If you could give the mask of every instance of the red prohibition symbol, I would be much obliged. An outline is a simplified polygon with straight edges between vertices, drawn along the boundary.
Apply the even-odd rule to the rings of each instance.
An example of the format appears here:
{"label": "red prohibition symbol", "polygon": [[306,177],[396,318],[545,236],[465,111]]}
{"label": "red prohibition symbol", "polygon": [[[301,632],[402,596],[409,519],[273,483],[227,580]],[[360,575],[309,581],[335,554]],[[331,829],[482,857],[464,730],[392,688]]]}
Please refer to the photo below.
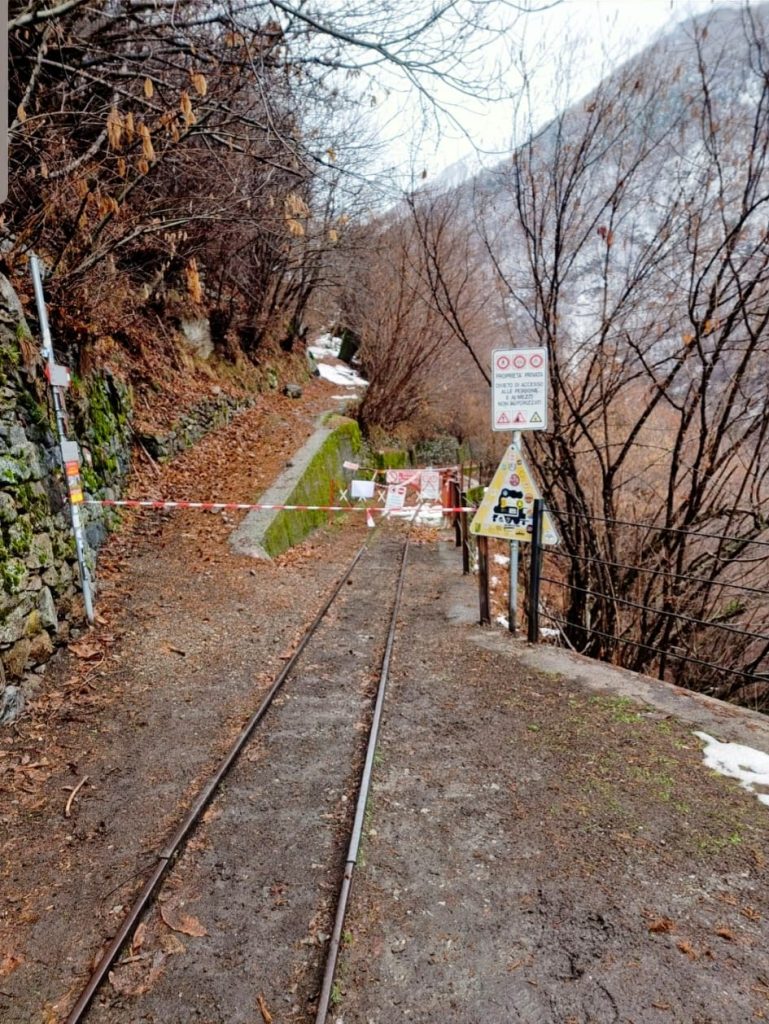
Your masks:
{"label": "red prohibition symbol", "polygon": [[521,355],[516,355],[513,359],[513,365],[518,369],[522,369],[526,364],[526,358]]}
{"label": "red prohibition symbol", "polygon": [[541,354],[535,353],[530,358],[530,365],[534,368],[540,368],[543,364],[544,360]]}
{"label": "red prohibition symbol", "polygon": [[504,355],[497,356],[496,365],[498,370],[506,370],[510,365],[510,361],[508,357]]}

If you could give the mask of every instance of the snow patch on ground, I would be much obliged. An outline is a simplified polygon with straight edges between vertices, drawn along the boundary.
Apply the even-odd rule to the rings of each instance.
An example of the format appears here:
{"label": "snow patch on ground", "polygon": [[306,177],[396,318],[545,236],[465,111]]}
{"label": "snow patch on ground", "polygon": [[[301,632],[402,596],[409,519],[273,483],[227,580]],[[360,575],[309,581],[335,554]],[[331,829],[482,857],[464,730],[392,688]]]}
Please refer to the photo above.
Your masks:
{"label": "snow patch on ground", "polygon": [[317,361],[318,369],[321,377],[337,385],[348,387],[366,387],[368,383],[353,370],[347,367]]}
{"label": "snow patch on ground", "polygon": [[510,561],[509,557],[498,553],[495,553],[493,557],[495,564],[502,566],[508,566]]}
{"label": "snow patch on ground", "polygon": [[[332,383],[347,388],[355,388],[366,387],[368,383],[353,369],[338,360],[342,339],[336,336],[327,333],[319,336],[315,341],[313,345],[308,347],[308,353],[315,362],[319,375]],[[333,396],[338,400],[342,397],[346,400],[347,396]]]}
{"label": "snow patch on ground", "polygon": [[741,744],[720,742],[703,732],[695,732],[696,736],[703,740],[705,746],[703,753],[705,765],[723,775],[738,780],[741,786],[751,793],[755,793],[760,802],[769,806],[769,793],[756,792],[755,787],[769,788],[769,754]]}
{"label": "snow patch on ground", "polygon": [[326,356],[338,357],[342,342],[340,337],[326,333],[319,336],[314,343],[309,349],[310,354],[317,359]]}

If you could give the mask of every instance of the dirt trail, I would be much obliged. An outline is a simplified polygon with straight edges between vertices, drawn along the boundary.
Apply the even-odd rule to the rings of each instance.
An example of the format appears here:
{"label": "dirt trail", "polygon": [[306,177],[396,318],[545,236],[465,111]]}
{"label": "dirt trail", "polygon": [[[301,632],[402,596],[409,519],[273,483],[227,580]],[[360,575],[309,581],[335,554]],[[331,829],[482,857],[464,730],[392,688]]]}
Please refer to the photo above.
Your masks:
{"label": "dirt trail", "polygon": [[[460,574],[460,558],[449,536],[423,531],[412,549],[361,865],[356,876],[331,1020],[352,1024],[387,1024],[409,1020],[435,1024],[656,1024],[731,1024],[768,1019],[769,808],[704,767],[693,726],[714,730],[702,706],[686,701],[686,725],[677,719],[674,697],[658,708],[602,685],[607,670],[582,663],[548,674],[525,664],[532,653],[501,630],[477,627],[476,583]],[[226,543],[236,517],[154,512],[135,518],[101,562],[100,626],[77,642],[47,677],[34,712],[0,737],[3,904],[0,919],[0,1019],[8,1024],[55,1024],[74,999],[94,958],[113,934],[155,850],[245,719],[367,530],[360,520],[328,528],[272,564],[236,558]],[[321,780],[311,739],[295,741],[312,721],[291,698],[283,702],[218,808],[213,809],[184,859],[178,888],[167,890],[166,923],[156,912],[99,999],[94,1020],[309,1023],[334,868],[312,868],[334,852],[355,753],[345,723],[360,719],[364,689],[356,642],[344,647],[345,631],[376,636],[377,586],[371,585],[370,604],[345,611],[330,626],[328,650],[302,668],[322,721],[344,780]],[[300,404],[275,397],[157,475],[150,466],[135,488],[151,496],[249,499],[268,484],[309,432],[329,390],[319,381]],[[289,780],[289,800],[268,789],[269,777]],[[233,878],[245,891],[238,907],[224,894]],[[270,834],[260,814],[278,814]],[[252,829],[238,841],[234,824]],[[316,804],[321,821],[307,819]]]}
{"label": "dirt trail", "polygon": [[662,1022],[720,1024],[769,1019],[767,859],[769,855],[769,809],[725,779],[704,769],[698,740],[672,716],[611,694],[599,695],[571,678],[547,676],[526,668],[521,659],[527,648],[504,633],[458,622],[453,549],[442,546],[416,551],[406,594],[374,786],[364,862],[356,876],[333,1018],[348,1024],[386,1024],[403,1021],[462,1024],[597,1024]]}
{"label": "dirt trail", "polygon": [[[329,529],[272,564],[234,557],[226,541],[238,516],[149,512],[130,517],[127,528],[114,538],[100,560],[99,625],[74,644],[50,668],[34,706],[15,729],[0,733],[1,902],[0,907],[0,1019],[5,1023],[55,1022],[71,1003],[94,958],[114,933],[159,845],[239,729],[366,532],[359,523]],[[273,395],[169,466],[145,469],[133,482],[133,495],[251,500],[275,478],[292,453],[312,432],[319,412],[332,405],[329,385],[314,381],[300,402]],[[72,788],[84,782],[65,817],[65,807]]]}

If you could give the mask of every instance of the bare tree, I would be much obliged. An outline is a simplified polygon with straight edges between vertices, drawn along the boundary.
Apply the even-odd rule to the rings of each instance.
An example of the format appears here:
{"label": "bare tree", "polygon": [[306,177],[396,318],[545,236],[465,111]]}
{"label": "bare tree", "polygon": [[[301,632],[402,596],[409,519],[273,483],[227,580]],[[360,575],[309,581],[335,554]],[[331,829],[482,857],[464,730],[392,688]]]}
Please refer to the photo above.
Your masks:
{"label": "bare tree", "polygon": [[[343,213],[341,175],[361,176],[355,162],[367,137],[361,123],[373,89],[383,90],[398,80],[426,99],[438,79],[459,92],[494,88],[495,75],[481,70],[480,51],[518,15],[517,6],[500,0],[481,12],[473,0],[412,4],[339,3],[330,16],[303,2],[251,0],[212,7],[198,0],[147,5],[128,0],[87,5],[77,0],[50,5],[34,0],[10,9],[11,191],[5,209],[5,270],[21,271],[29,248],[41,250],[52,268],[52,301],[62,298],[62,313],[81,323],[93,322],[93,295],[109,292],[115,302],[114,274],[133,275],[157,299],[192,282],[192,297],[212,302],[217,330],[252,354],[269,336],[291,345],[312,293],[322,280],[322,254],[340,243]],[[349,131],[353,114],[358,135]]]}
{"label": "bare tree", "polygon": [[[613,657],[633,667],[668,673],[728,696],[755,673],[767,672],[767,602],[730,596],[735,582],[766,586],[760,542],[767,540],[767,389],[769,248],[765,226],[769,201],[767,40],[759,11],[724,12],[680,30],[667,49],[656,49],[654,66],[634,61],[520,147],[489,189],[477,196],[484,247],[505,291],[505,313],[514,340],[548,346],[552,429],[527,439],[552,502],[557,506],[566,545],[572,556],[565,570],[569,597],[563,613],[569,638],[589,653]],[[701,665],[727,649],[734,678]],[[742,53],[735,53],[734,28],[742,32]],[[516,233],[512,246],[504,236],[511,220]],[[623,519],[649,524],[649,530],[623,525]],[[511,217],[500,230],[500,208]]]}

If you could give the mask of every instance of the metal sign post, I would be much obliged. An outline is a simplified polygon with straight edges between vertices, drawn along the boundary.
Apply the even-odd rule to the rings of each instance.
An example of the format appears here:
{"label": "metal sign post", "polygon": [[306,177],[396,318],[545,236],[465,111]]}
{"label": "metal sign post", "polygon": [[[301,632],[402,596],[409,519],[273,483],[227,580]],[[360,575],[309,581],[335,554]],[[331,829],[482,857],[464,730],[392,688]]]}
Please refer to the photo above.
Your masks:
{"label": "metal sign post", "polygon": [[[496,349],[492,353],[491,406],[491,425],[493,431],[513,431],[509,453],[522,461],[521,448],[521,430],[546,430],[548,411],[548,351],[546,347],[526,349]],[[519,549],[518,539],[510,537],[508,611],[508,629],[514,636],[517,631],[518,579]],[[500,524],[512,524],[516,519],[513,507],[507,508],[501,497],[496,511],[501,515],[491,517]],[[509,486],[504,490],[503,499],[517,493],[519,510],[533,500],[533,495],[526,495]],[[513,473],[507,482],[518,487],[517,475]],[[505,517],[504,512],[514,513]],[[497,531],[499,537],[505,533]]]}
{"label": "metal sign post", "polygon": [[[508,627],[511,634],[516,636],[517,630],[518,576],[519,542],[511,539],[510,544],[509,577],[508,608]],[[521,447],[521,431],[512,432],[511,445],[519,451]]]}
{"label": "metal sign post", "polygon": [[43,289],[41,265],[33,253],[29,258],[42,341],[41,353],[46,361],[46,375],[49,381],[55,414],[60,459],[67,483],[71,522],[74,536],[86,615],[89,623],[94,621],[91,579],[85,556],[85,543],[79,506],[84,501],[80,478],[80,466],[79,451],[76,443],[67,439],[67,424],[63,393],[69,383],[69,374],[66,367],[57,365],[55,361]]}

